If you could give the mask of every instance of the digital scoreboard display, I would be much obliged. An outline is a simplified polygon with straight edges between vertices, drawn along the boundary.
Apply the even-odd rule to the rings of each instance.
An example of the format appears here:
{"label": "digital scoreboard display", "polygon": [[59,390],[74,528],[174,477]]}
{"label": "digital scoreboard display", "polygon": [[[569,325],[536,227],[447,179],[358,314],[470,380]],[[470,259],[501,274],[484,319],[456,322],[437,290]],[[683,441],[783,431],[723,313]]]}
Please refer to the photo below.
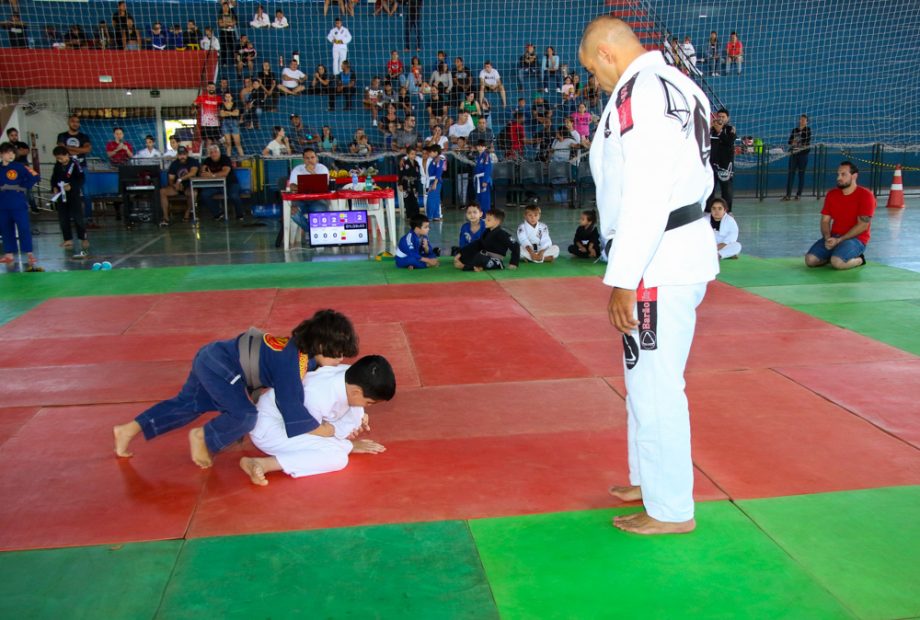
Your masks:
{"label": "digital scoreboard display", "polygon": [[308,214],[309,228],[309,241],[311,246],[353,245],[368,244],[369,240],[367,210],[351,210],[349,211],[338,211],[316,212]]}

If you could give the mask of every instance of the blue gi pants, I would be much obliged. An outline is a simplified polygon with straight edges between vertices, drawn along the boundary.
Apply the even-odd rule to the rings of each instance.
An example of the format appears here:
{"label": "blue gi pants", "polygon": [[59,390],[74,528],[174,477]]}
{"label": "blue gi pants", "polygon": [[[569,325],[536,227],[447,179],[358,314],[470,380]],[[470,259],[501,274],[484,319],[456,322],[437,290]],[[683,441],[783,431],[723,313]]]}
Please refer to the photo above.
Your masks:
{"label": "blue gi pants", "polygon": [[204,426],[205,440],[208,450],[214,454],[240,439],[254,428],[257,417],[257,409],[248,396],[245,379],[242,375],[237,340],[232,339],[206,344],[196,355],[187,381],[176,397],[159,403],[137,416],[135,420],[142,428],[145,438],[149,439],[186,425],[208,411],[220,411],[219,415]]}
{"label": "blue gi pants", "polygon": [[438,185],[436,189],[430,190],[427,194],[425,205],[427,217],[431,220],[441,218],[441,181],[438,181]]}
{"label": "blue gi pants", "polygon": [[24,205],[17,205],[13,207],[0,207],[0,233],[3,239],[3,250],[5,254],[15,254],[17,250],[16,238],[18,228],[19,245],[22,252],[29,253],[33,252],[31,230],[29,218],[28,207]]}

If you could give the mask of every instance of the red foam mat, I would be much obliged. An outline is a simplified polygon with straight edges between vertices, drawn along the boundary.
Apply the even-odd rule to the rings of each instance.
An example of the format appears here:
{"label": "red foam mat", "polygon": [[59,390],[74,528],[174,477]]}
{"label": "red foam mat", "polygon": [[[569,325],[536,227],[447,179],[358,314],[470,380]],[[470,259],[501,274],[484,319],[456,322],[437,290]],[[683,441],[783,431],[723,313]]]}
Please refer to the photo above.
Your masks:
{"label": "red foam mat", "polygon": [[[189,535],[194,537],[401,522],[476,518],[558,511],[581,510],[615,505],[619,502],[607,494],[608,485],[626,480],[625,430],[460,439],[395,442],[382,455],[355,455],[345,471],[295,480],[281,473],[271,474],[269,487],[254,487],[238,466],[237,459],[219,458],[203,499],[193,519]],[[708,500],[725,498],[705,477],[696,472],[696,498]]]}
{"label": "red foam mat", "polygon": [[920,360],[916,359],[893,362],[877,362],[807,366],[776,369],[794,381],[866,419],[892,434],[920,448]]}
{"label": "red foam mat", "polygon": [[35,407],[16,407],[0,409],[0,448],[9,439],[15,435],[23,425],[37,413],[38,409]]}
{"label": "red foam mat", "polygon": [[576,277],[574,278],[545,278],[535,279],[505,280],[500,283],[515,300],[535,316],[566,314],[596,313],[605,309],[609,300],[611,289],[603,284],[599,277]]}
{"label": "red foam mat", "polygon": [[98,335],[114,335],[123,333],[156,303],[158,296],[136,295],[134,296],[121,296],[85,297],[50,299],[10,322],[0,327],[0,334],[5,340]]}
{"label": "red foam mat", "polygon": [[276,289],[255,289],[234,291],[216,291],[168,294],[159,296],[153,307],[130,328],[127,333],[156,333],[204,331],[210,333],[220,328],[230,335],[240,333],[251,326],[263,326],[275,301]]}
{"label": "red foam mat", "polygon": [[359,338],[359,356],[378,354],[384,356],[392,366],[396,377],[398,394],[407,388],[417,387],[420,385],[418,372],[409,345],[406,335],[401,325],[396,323],[379,323],[371,325],[355,325]]}
{"label": "red foam mat", "polygon": [[736,372],[690,373],[687,378],[692,420],[694,462],[733,498],[750,498],[802,494],[890,486],[920,484],[920,451],[882,431],[865,421],[770,369]]}
{"label": "red foam mat", "polygon": [[423,385],[442,385],[585,377],[590,375],[589,370],[558,342],[548,334],[532,319],[523,317],[519,318],[470,317],[463,320],[432,320],[407,322],[405,326]]}
{"label": "red foam mat", "polygon": [[207,474],[190,462],[186,433],[176,432],[146,444],[142,436],[135,440],[137,456],[132,459],[117,459],[113,453],[112,425],[127,421],[145,406],[100,405],[96,406],[43,409],[0,449],[0,467],[9,474],[0,479],[0,548],[6,550],[101,544],[180,538],[184,535]]}

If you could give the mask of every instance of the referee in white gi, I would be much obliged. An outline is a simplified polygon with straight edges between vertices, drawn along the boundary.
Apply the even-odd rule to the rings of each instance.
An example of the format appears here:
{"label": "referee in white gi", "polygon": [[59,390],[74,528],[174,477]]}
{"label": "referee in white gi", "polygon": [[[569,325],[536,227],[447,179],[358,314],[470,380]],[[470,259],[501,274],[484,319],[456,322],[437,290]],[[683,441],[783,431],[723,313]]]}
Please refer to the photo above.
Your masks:
{"label": "referee in white gi", "polygon": [[705,95],[688,77],[666,64],[660,52],[647,52],[627,24],[611,16],[601,16],[592,21],[585,31],[579,53],[582,64],[612,96],[600,118],[590,152],[591,171],[596,184],[601,233],[609,241],[608,262],[604,283],[613,288],[608,307],[611,322],[623,335],[625,374],[627,393],[629,486],[613,487],[609,492],[625,501],[642,499],[646,511],[613,519],[616,528],[641,534],[685,533],[694,530],[693,471],[690,450],[689,412],[683,375],[695,329],[696,309],[719,269],[716,243],[702,209],[714,183],[709,161],[710,105]]}

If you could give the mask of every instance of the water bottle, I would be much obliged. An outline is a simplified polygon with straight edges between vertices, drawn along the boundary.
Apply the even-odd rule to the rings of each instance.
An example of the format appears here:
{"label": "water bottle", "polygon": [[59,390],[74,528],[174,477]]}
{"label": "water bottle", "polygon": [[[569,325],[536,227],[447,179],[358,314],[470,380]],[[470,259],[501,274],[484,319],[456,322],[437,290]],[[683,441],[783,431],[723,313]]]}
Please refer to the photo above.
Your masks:
{"label": "water bottle", "polygon": [[360,189],[359,184],[359,179],[358,175],[356,171],[352,171],[351,177],[352,185],[352,189],[353,191],[357,191]]}
{"label": "water bottle", "polygon": [[372,177],[370,173],[366,173],[365,186],[365,191],[374,191],[374,182]]}

